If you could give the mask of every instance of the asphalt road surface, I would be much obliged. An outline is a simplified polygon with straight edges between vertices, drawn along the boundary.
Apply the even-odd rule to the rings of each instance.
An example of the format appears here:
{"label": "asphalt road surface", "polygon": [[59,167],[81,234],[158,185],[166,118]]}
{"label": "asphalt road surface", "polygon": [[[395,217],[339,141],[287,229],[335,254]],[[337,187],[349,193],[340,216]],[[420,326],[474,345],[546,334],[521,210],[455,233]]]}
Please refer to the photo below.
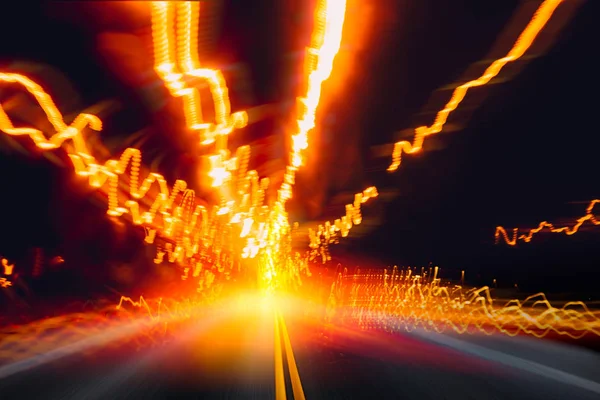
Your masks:
{"label": "asphalt road surface", "polygon": [[[600,399],[600,355],[588,350],[539,339],[430,334],[425,332],[397,333],[362,332],[345,327],[329,327],[300,313],[282,312],[279,327],[275,328],[274,312],[265,305],[226,311],[181,328],[169,344],[138,349],[131,346],[107,347],[106,343],[117,339],[108,329],[89,337],[55,344],[42,355],[28,355],[0,366],[0,399],[182,399],[241,398],[268,399],[276,397],[277,370],[284,368],[286,398],[293,398],[293,373],[289,367],[290,354],[285,345],[285,330],[289,335],[303,391],[307,399],[545,399]],[[106,340],[96,341],[97,334]],[[278,352],[282,362],[276,361]]]}

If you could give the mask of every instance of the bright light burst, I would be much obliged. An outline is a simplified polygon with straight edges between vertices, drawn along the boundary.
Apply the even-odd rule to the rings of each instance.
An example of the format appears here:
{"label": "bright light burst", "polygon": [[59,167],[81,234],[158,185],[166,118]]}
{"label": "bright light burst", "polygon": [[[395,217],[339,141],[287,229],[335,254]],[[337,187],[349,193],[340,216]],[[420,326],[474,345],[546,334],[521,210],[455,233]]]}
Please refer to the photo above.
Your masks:
{"label": "bright light burst", "polygon": [[[86,141],[86,129],[101,131],[103,122],[96,115],[81,113],[69,125],[42,85],[19,73],[0,72],[0,82],[15,85],[33,96],[54,128],[53,134],[30,127],[15,127],[7,112],[0,105],[0,130],[11,136],[28,136],[43,152],[63,148],[71,160],[75,173],[108,196],[107,214],[114,218],[126,216],[133,224],[145,227],[147,242],[157,245],[156,263],[167,261],[181,265],[183,280],[194,279],[200,293],[215,293],[217,273],[229,274],[254,262],[258,265],[260,282],[270,291],[279,285],[294,286],[303,274],[309,275],[308,260],[320,257],[324,262],[330,259],[326,246],[347,235],[352,227],[361,223],[361,205],[379,195],[375,186],[355,195],[354,203],[346,205],[346,215],[309,231],[310,249],[308,256],[293,253],[291,243],[292,228],[286,208],[313,129],[322,93],[322,85],[333,72],[335,59],[341,44],[346,8],[345,0],[318,0],[315,12],[315,25],[306,54],[305,89],[298,97],[298,112],[293,129],[291,150],[283,182],[273,203],[267,200],[268,178],[260,179],[256,171],[249,171],[250,146],[241,146],[232,155],[227,144],[228,135],[249,123],[246,111],[231,112],[227,86],[221,71],[201,66],[197,51],[198,21],[202,6],[200,2],[151,2],[154,68],[172,96],[181,100],[188,135],[197,135],[198,143],[210,147],[208,176],[219,201],[211,206],[200,205],[187,182],[178,180],[170,187],[163,175],[153,172],[141,175],[143,167],[141,150],[127,148],[118,159],[100,161],[92,154]],[[390,273],[341,275],[332,288],[328,310],[329,317],[357,322],[362,328],[377,327],[389,330],[421,327],[438,331],[451,330],[461,333],[477,330],[488,333],[499,331],[511,335],[526,333],[540,337],[553,332],[577,338],[587,333],[600,335],[599,314],[579,302],[554,308],[541,293],[522,301],[512,300],[502,307],[496,307],[488,288],[466,289],[441,285],[436,272],[431,279],[395,269]],[[441,132],[451,112],[457,108],[470,88],[486,85],[506,64],[522,57],[563,0],[545,0],[508,54],[490,65],[481,77],[459,86],[431,126],[416,128],[414,142],[401,141],[395,144],[391,172],[399,167],[402,153],[415,153],[421,150],[425,137]],[[195,300],[180,301],[159,299],[152,301],[122,297],[117,307],[121,312],[131,309],[144,314],[154,327],[166,321],[188,319],[203,307]],[[572,235],[585,220],[598,224],[591,213],[595,200],[574,228],[556,228],[544,221],[539,227]],[[207,84],[212,103],[211,112],[205,113],[199,81]],[[6,277],[11,274],[13,266],[3,259],[2,263]],[[511,242],[503,228],[497,230],[510,245],[517,240],[517,232]],[[0,278],[0,286],[7,287],[12,283],[6,278]],[[283,318],[278,316],[276,321],[286,334]],[[518,238],[529,241],[536,230]]]}

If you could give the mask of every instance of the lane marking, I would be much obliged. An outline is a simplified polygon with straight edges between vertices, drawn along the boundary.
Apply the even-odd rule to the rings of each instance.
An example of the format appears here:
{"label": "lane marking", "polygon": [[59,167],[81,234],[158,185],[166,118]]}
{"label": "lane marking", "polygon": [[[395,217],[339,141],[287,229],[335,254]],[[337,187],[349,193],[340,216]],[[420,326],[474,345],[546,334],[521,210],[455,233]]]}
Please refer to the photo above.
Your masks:
{"label": "lane marking", "polygon": [[286,392],[284,375],[283,364],[283,356],[282,351],[278,312],[274,310],[274,359],[275,381],[275,396],[276,400],[286,400]]}
{"label": "lane marking", "polygon": [[279,321],[283,337],[285,352],[288,363],[288,367],[290,375],[290,379],[292,384],[293,395],[295,400],[305,400],[305,397],[300,378],[291,343],[286,325],[283,316],[278,312]]}

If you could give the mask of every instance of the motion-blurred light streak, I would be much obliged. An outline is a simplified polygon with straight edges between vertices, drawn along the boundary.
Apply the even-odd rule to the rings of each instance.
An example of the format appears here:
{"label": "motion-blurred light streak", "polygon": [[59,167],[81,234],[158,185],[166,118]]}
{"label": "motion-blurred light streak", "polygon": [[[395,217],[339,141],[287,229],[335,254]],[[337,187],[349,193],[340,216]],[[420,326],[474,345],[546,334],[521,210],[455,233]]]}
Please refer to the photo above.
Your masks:
{"label": "motion-blurred light streak", "polygon": [[457,87],[454,91],[449,101],[442,110],[438,112],[434,122],[431,126],[422,126],[415,129],[415,137],[412,143],[408,141],[400,141],[395,143],[392,156],[392,164],[388,167],[388,171],[392,172],[397,170],[401,163],[403,153],[413,154],[421,151],[426,137],[441,132],[449,116],[460,104],[465,97],[469,89],[485,85],[500,73],[503,67],[510,62],[514,62],[523,56],[550,19],[557,8],[564,0],[544,0],[536,12],[507,55],[494,61],[484,72],[479,78],[472,80]]}
{"label": "motion-blurred light streak", "polygon": [[[424,126],[415,129],[415,137],[412,143],[404,140],[394,143],[392,155],[392,163],[388,168],[389,172],[396,171],[401,164],[402,153],[413,154],[421,151],[426,137],[441,132],[445,125],[449,116],[462,102],[470,88],[484,86],[500,73],[503,67],[510,62],[514,62],[523,56],[546,25],[559,5],[564,0],[544,0],[520,35],[511,49],[505,57],[495,60],[484,72],[480,77],[460,85],[454,90],[450,100],[443,109],[438,112],[434,122],[430,127]],[[350,228],[342,230],[337,225],[347,226],[342,219],[338,225],[335,220],[333,225],[328,221],[324,225],[319,225],[316,232],[312,229],[309,230],[310,256],[312,260],[319,258],[324,262],[330,260],[328,245],[339,242],[339,231],[342,237],[346,237]],[[347,205],[346,219],[348,216],[348,205]]]}
{"label": "motion-blurred light streak", "polygon": [[292,137],[292,145],[289,162],[284,175],[284,180],[277,194],[277,198],[274,207],[276,213],[275,220],[278,221],[277,228],[281,229],[280,224],[289,224],[287,220],[286,203],[293,195],[292,189],[295,182],[296,171],[303,165],[302,155],[308,147],[308,136],[315,126],[316,113],[321,97],[322,85],[332,74],[334,60],[340,48],[346,10],[346,0],[318,0],[316,7],[314,26],[310,44],[306,51],[305,59],[306,71],[306,86],[304,94],[297,98],[298,106],[298,115]]}
{"label": "motion-blurred light streak", "polygon": [[[315,23],[310,45],[307,49],[305,62],[307,70],[305,95],[298,97],[299,110],[295,132],[292,136],[292,147],[289,164],[284,175],[284,181],[277,193],[277,200],[270,210],[265,209],[263,214],[268,214],[268,221],[258,222],[251,215],[237,214],[231,220],[244,221],[240,237],[246,237],[253,226],[258,226],[258,235],[250,236],[242,254],[246,258],[254,258],[260,249],[270,246],[276,251],[280,251],[278,242],[291,232],[285,205],[292,196],[292,187],[295,182],[295,173],[302,164],[302,151],[308,147],[308,133],[315,127],[315,117],[321,94],[322,83],[330,77],[333,67],[333,62],[340,48],[346,8],[346,0],[338,1],[321,0],[316,4]],[[190,76],[208,79],[215,107],[215,115],[219,125],[226,125],[226,117],[229,112],[229,102],[225,83],[219,71],[213,72],[220,77],[217,84],[211,84],[211,78],[207,76],[207,71],[199,69],[199,62],[197,56],[197,28],[194,23],[198,20],[200,7],[199,3],[185,3],[153,2],[152,7],[153,38],[155,57],[155,68],[173,95],[184,97],[184,109],[189,128],[207,128],[198,122],[200,118],[199,94],[195,88],[186,88],[178,70]],[[232,176],[228,170],[237,170],[236,159],[229,160],[226,141],[220,140],[217,144],[217,153],[209,157],[211,168],[208,174],[213,179],[213,186],[221,186]],[[244,152],[242,172],[249,161],[249,149]],[[267,188],[268,180],[262,179],[260,188],[263,193]],[[203,143],[212,143],[214,136],[205,136]],[[226,214],[230,206],[224,206],[221,210]],[[247,123],[247,116],[244,112],[243,118]],[[207,129],[210,133],[216,129]]]}
{"label": "motion-blurred light streak", "polygon": [[329,221],[319,225],[316,231],[309,227],[310,250],[309,255],[311,261],[320,258],[323,263],[331,260],[331,256],[328,249],[329,244],[337,243],[341,237],[347,237],[353,226],[361,224],[362,220],[361,205],[378,196],[379,194],[376,187],[372,186],[359,193],[355,194],[353,203],[346,205],[346,214],[340,218],[334,220],[333,224]]}
{"label": "motion-blurred light streak", "polygon": [[[377,188],[370,187],[354,195],[354,202],[346,205],[345,215],[309,231],[310,249],[308,256],[292,253],[290,222],[286,208],[313,129],[324,82],[330,77],[341,42],[346,9],[346,0],[317,0],[315,24],[306,54],[306,88],[298,97],[298,108],[284,180],[273,203],[267,201],[268,179],[249,169],[250,146],[240,146],[232,157],[227,145],[228,134],[248,123],[246,111],[231,113],[227,85],[220,70],[201,67],[198,55],[198,22],[201,6],[199,2],[151,2],[154,68],[172,96],[181,98],[187,129],[198,136],[200,144],[215,147],[208,157],[208,176],[220,199],[211,206],[200,204],[187,182],[178,180],[170,187],[163,175],[152,172],[141,178],[142,152],[128,147],[118,158],[100,162],[93,154],[84,134],[87,128],[100,132],[103,123],[97,115],[82,112],[68,125],[51,97],[40,85],[22,74],[0,72],[0,82],[17,85],[33,96],[56,132],[49,136],[40,130],[29,127],[16,127],[0,104],[0,130],[11,136],[27,136],[44,152],[64,147],[76,174],[87,179],[89,186],[106,191],[108,198],[107,214],[113,218],[128,216],[133,224],[144,227],[145,243],[157,243],[156,264],[166,261],[180,264],[182,280],[196,279],[198,295],[180,300],[170,298],[149,300],[124,296],[110,309],[118,311],[119,318],[111,319],[106,310],[64,316],[23,326],[19,337],[5,339],[0,345],[0,356],[16,354],[15,344],[45,350],[39,354],[0,368],[0,378],[35,365],[141,333],[151,340],[166,336],[171,326],[204,317],[207,304],[217,305],[220,317],[230,307],[258,307],[245,299],[236,305],[214,303],[221,290],[217,276],[229,279],[229,273],[244,266],[242,259],[253,259],[259,267],[258,280],[271,293],[279,286],[294,287],[302,273],[310,276],[308,262],[319,257],[325,262],[331,259],[326,246],[348,235],[352,227],[362,222],[361,205],[379,195]],[[600,336],[600,313],[581,302],[570,302],[559,308],[552,305],[542,293],[497,306],[488,287],[471,289],[442,285],[437,266],[434,271],[414,276],[412,270],[348,275],[343,272],[332,285],[326,308],[328,321],[352,322],[365,329],[412,330],[418,327],[439,332],[525,334],[542,337],[552,333],[580,338],[587,334]],[[562,0],[545,0],[508,54],[492,63],[481,77],[458,87],[444,109],[439,112],[432,126],[416,128],[414,142],[402,141],[395,144],[390,172],[399,168],[402,152],[412,154],[421,150],[425,137],[441,132],[451,112],[457,108],[470,88],[485,85],[508,63],[519,59],[531,45]],[[283,376],[283,350],[286,354],[295,398],[304,396],[287,329],[281,313],[274,313],[276,371],[279,397],[285,397],[285,388],[281,383]],[[41,339],[58,327],[85,338],[65,346],[50,346]],[[573,235],[585,221],[599,225],[592,213],[595,199],[574,228],[555,228],[545,221],[539,228]],[[214,107],[214,122],[205,122],[198,82],[207,83]],[[77,330],[77,319],[89,320],[92,328]],[[4,275],[11,275],[13,267],[3,260]],[[507,243],[511,244],[505,230],[498,226],[496,235],[502,234]],[[0,287],[11,286],[10,280],[0,277]],[[530,241],[534,230],[518,239]],[[28,334],[28,343],[20,343]]]}
{"label": "motion-blurred light streak", "polygon": [[80,340],[58,347],[49,350],[41,353],[35,354],[28,358],[19,360],[0,367],[0,380],[7,377],[38,366],[44,364],[56,361],[68,356],[81,353],[92,348],[104,347],[108,344],[136,334],[145,326],[145,321],[134,320],[122,325],[115,326],[108,330],[101,331],[91,336],[84,337]]}
{"label": "motion-blurred light streak", "polygon": [[182,319],[188,319],[198,313],[206,303],[188,298],[181,301],[167,300],[160,298],[154,300],[150,303],[141,295],[138,302],[127,296],[122,296],[116,308],[119,311],[127,305],[143,310],[151,320],[156,322],[161,321],[172,321]]}
{"label": "motion-blurred light streak", "polygon": [[183,322],[186,329],[177,331],[179,339],[183,336],[197,336],[199,331],[215,325],[223,319],[244,310],[235,302],[221,304],[218,312],[213,312],[210,302],[202,301],[162,299],[147,301],[141,298],[139,303],[122,299],[121,307],[128,303],[133,305],[133,311],[123,310],[114,315],[109,315],[113,305],[93,311],[64,315],[40,320],[12,328],[9,335],[0,332],[0,359],[11,361],[0,367],[0,379],[48,363],[77,354],[92,354],[100,348],[122,348],[125,344],[140,343],[143,338],[155,343],[161,343],[160,338],[166,338],[167,333],[172,333],[171,325],[179,326]]}
{"label": "motion-blurred light streak", "polygon": [[552,223],[545,221],[540,222],[538,226],[529,230],[527,233],[519,234],[519,228],[514,228],[512,231],[512,237],[510,237],[505,227],[497,226],[495,232],[495,241],[497,245],[501,239],[510,246],[516,246],[518,239],[528,243],[532,240],[533,236],[545,230],[551,233],[563,233],[569,236],[573,235],[578,232],[581,227],[584,223],[588,222],[594,226],[600,225],[600,221],[597,220],[594,214],[594,208],[596,204],[600,203],[600,199],[593,199],[589,204],[584,215],[575,220],[572,226],[567,225],[559,227],[555,227]]}
{"label": "motion-blurred light streak", "polygon": [[[187,128],[199,134],[201,143],[206,145],[217,141],[218,150],[226,150],[226,136],[234,130],[244,127],[247,123],[247,115],[245,111],[230,114],[230,103],[226,83],[220,71],[200,67],[198,56],[198,24],[201,2],[184,2],[156,1],[151,3],[152,15],[152,32],[155,63],[155,69],[169,91],[173,96],[182,98]],[[195,79],[205,80],[210,90],[214,107],[215,123],[206,123],[203,118],[200,92],[195,86],[191,86],[187,83]]]}
{"label": "motion-blurred light streak", "polygon": [[419,327],[429,331],[442,332],[449,330],[460,334],[478,332],[490,335],[497,332],[512,336],[526,334],[541,338],[553,333],[579,339],[588,334],[600,336],[600,311],[591,309],[581,301],[569,302],[559,308],[552,305],[543,293],[534,294],[522,300],[514,299],[498,306],[488,287],[466,289],[458,285],[450,286],[442,285],[437,275],[414,275],[411,269],[401,270],[395,267],[390,271],[360,271],[355,274],[341,273],[331,289],[328,314],[337,321],[357,323],[362,329],[382,329],[388,331],[406,330],[411,331]]}
{"label": "motion-blurred light streak", "polygon": [[[28,135],[41,150],[56,149],[70,139],[75,146],[65,148],[77,175],[87,178],[90,186],[105,190],[108,195],[108,215],[118,217],[128,214],[134,224],[144,226],[147,231],[146,242],[153,243],[157,233],[175,243],[168,242],[158,250],[156,262],[160,263],[167,254],[169,262],[178,262],[202,269],[203,264],[200,258],[206,258],[209,249],[214,249],[212,263],[221,271],[226,267],[233,268],[229,254],[234,252],[236,242],[245,248],[240,257],[255,258],[261,248],[272,246],[271,255],[282,254],[293,263],[292,252],[285,249],[287,219],[283,221],[285,214],[271,209],[265,205],[265,192],[268,181],[259,180],[255,171],[246,172],[250,150],[248,146],[242,146],[224,168],[220,162],[213,163],[210,173],[231,172],[232,178],[220,184],[228,186],[236,201],[223,201],[209,209],[205,206],[196,204],[194,193],[183,180],[177,180],[170,189],[161,173],[149,173],[142,181],[139,175],[142,159],[140,149],[127,148],[118,160],[110,159],[102,166],[88,150],[83,132],[87,126],[100,131],[102,124],[97,116],[89,114],[80,114],[69,127],[51,98],[42,87],[23,75],[12,73],[0,73],[0,82],[19,84],[34,96],[56,130],[55,134],[48,138],[39,130],[32,128],[16,128],[0,105],[0,130],[12,136]],[[248,218],[256,223],[250,234],[247,228],[242,236],[240,231],[248,225]],[[126,201],[118,188],[124,184],[130,189]],[[139,204],[146,199],[148,207]],[[296,266],[294,270],[302,269],[302,266]]]}
{"label": "motion-blurred light streak", "polygon": [[346,9],[346,0],[318,0],[315,12],[314,30],[312,34],[310,46],[306,50],[305,60],[306,70],[306,86],[305,93],[297,99],[299,109],[296,123],[295,132],[292,136],[292,147],[290,155],[289,165],[284,182],[278,196],[278,201],[285,203],[291,196],[291,187],[294,183],[295,171],[303,164],[302,157],[302,152],[308,148],[308,135],[315,126],[316,112],[320,101],[323,82],[327,80],[332,73],[334,60],[340,48]]}

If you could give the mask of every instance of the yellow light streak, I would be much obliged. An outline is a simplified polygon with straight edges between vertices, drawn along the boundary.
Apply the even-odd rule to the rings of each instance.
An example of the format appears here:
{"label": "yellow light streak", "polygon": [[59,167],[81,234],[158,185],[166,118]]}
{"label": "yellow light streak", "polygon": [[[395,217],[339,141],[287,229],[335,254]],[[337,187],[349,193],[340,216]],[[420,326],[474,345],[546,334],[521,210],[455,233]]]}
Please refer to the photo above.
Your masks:
{"label": "yellow light streak", "polygon": [[308,148],[308,134],[315,126],[315,118],[321,95],[321,86],[329,77],[333,68],[333,62],[339,50],[341,42],[346,9],[346,0],[318,0],[315,12],[315,23],[310,45],[307,49],[305,61],[306,69],[306,89],[303,96],[298,97],[298,115],[292,138],[292,146],[289,163],[284,177],[284,181],[278,192],[278,197],[277,201],[283,205],[292,197],[292,187],[295,181],[295,173],[302,164],[302,152]]}
{"label": "yellow light streak", "polygon": [[84,139],[80,136],[80,132],[88,126],[92,129],[98,131],[102,129],[102,124],[100,120],[97,116],[89,114],[79,114],[69,126],[65,125],[62,115],[55,105],[51,97],[36,83],[22,75],[18,74],[0,72],[0,82],[16,83],[22,86],[32,95],[33,95],[45,113],[49,121],[56,131],[56,134],[47,139],[41,131],[33,128],[18,128],[14,127],[11,121],[0,105],[0,130],[10,135],[17,136],[29,136],[40,149],[49,150],[59,148],[66,140],[72,140],[77,153],[88,153]]}
{"label": "yellow light streak", "polygon": [[[183,180],[177,180],[172,187],[168,186],[165,178],[159,173],[150,173],[142,180],[140,174],[142,155],[138,149],[127,148],[117,161],[112,159],[100,164],[87,148],[83,131],[87,127],[97,130],[101,130],[101,120],[95,115],[80,113],[70,125],[65,124],[63,117],[50,96],[40,85],[20,74],[0,72],[0,82],[16,84],[24,88],[35,98],[57,132],[48,138],[39,130],[28,127],[15,127],[0,104],[0,130],[11,136],[27,136],[42,150],[54,150],[69,140],[74,144],[73,148],[65,148],[77,175],[87,178],[90,187],[101,189],[108,193],[108,205],[107,214],[114,217],[129,215],[133,224],[146,226],[146,243],[153,243],[159,231],[161,237],[173,240],[157,250],[155,262],[162,263],[166,254],[169,262],[189,263],[193,266],[198,263],[197,257],[215,254],[213,261],[219,269],[224,268],[223,262],[232,269],[234,261],[227,255],[233,251],[239,233],[235,233],[237,229],[242,229],[241,216],[257,221],[256,228],[246,232],[246,248],[252,243],[251,256],[256,256],[259,249],[271,245],[278,249],[284,249],[279,242],[283,238],[270,236],[265,225],[270,215],[264,203],[264,193],[268,180],[259,181],[256,172],[245,172],[250,150],[248,146],[241,146],[235,156],[226,163],[227,173],[235,172],[235,179],[227,179],[231,192],[236,194],[237,202],[226,202],[208,209],[196,203],[194,193]],[[124,185],[129,188],[128,200],[123,201],[119,188]],[[209,287],[213,279],[207,277],[201,286]]]}
{"label": "yellow light streak", "polygon": [[[188,128],[201,131],[201,144],[216,143],[216,153],[208,158],[211,165],[208,175],[212,180],[212,186],[224,192],[223,187],[229,180],[239,165],[244,172],[248,163],[249,149],[241,154],[240,165],[228,156],[226,136],[234,129],[246,126],[247,114],[242,112],[231,115],[227,87],[220,71],[201,68],[197,55],[197,24],[200,7],[198,3],[152,2],[152,16],[155,69],[173,96],[182,97]],[[233,213],[232,221],[237,223],[243,219],[242,238],[247,238],[241,257],[254,258],[262,248],[273,246],[277,254],[280,249],[280,241],[291,232],[284,203],[290,198],[301,150],[306,148],[308,132],[314,127],[315,112],[319,102],[322,82],[328,78],[332,70],[333,60],[339,49],[345,13],[345,1],[319,1],[315,13],[316,23],[307,57],[307,87],[305,96],[298,99],[302,109],[297,122],[297,132],[293,137],[291,164],[286,170],[285,177],[275,205],[268,209],[261,207],[269,180],[261,180],[251,210],[233,212],[239,204],[246,204],[248,196],[237,191],[233,203],[223,198],[229,205],[220,208],[218,215]],[[207,82],[213,99],[215,114],[215,125],[201,122],[201,108],[198,89],[186,86],[186,80],[202,78]],[[249,171],[246,179],[257,183],[257,176],[254,171]],[[262,221],[256,220],[256,212],[262,216]],[[254,235],[248,234],[254,229]]]}
{"label": "yellow light streak", "polygon": [[376,187],[372,186],[359,193],[355,194],[353,204],[346,204],[346,214],[340,218],[334,220],[334,222],[327,221],[323,224],[319,225],[316,231],[309,227],[309,237],[310,241],[309,246],[311,250],[309,256],[311,260],[315,260],[320,257],[323,263],[332,260],[328,250],[328,245],[335,243],[342,237],[347,237],[352,227],[358,225],[362,222],[361,205],[374,198],[379,195]]}
{"label": "yellow light streak", "polygon": [[518,239],[528,243],[531,241],[534,235],[544,230],[553,233],[563,233],[569,236],[573,235],[578,232],[582,225],[587,222],[595,226],[600,225],[600,221],[596,219],[593,211],[596,204],[600,203],[600,199],[595,199],[591,201],[586,209],[585,215],[575,220],[575,223],[571,226],[566,225],[561,227],[556,227],[547,221],[543,221],[535,228],[531,229],[526,233],[519,235],[518,228],[513,228],[512,237],[509,237],[506,229],[501,226],[496,227],[495,234],[496,243],[499,243],[501,237],[505,243],[511,246],[516,246]]}
{"label": "yellow light streak", "polygon": [[[395,143],[392,156],[392,164],[388,167],[388,171],[392,172],[397,170],[401,163],[403,153],[413,154],[421,151],[426,137],[441,132],[451,112],[457,108],[465,97],[469,89],[474,87],[483,86],[500,73],[503,67],[510,62],[514,62],[523,56],[550,19],[556,9],[563,0],[545,0],[537,10],[528,24],[506,56],[494,61],[479,78],[470,81],[457,87],[454,91],[450,100],[443,109],[439,111],[433,124],[429,127],[423,126],[415,129],[415,137],[413,142],[401,141]],[[331,260],[326,244],[336,243],[338,237],[334,236],[332,240],[326,239],[325,243],[318,239],[319,234],[315,234],[314,230],[309,230],[309,236],[312,258],[321,257],[324,262]],[[331,222],[326,222],[324,228],[321,224],[317,230],[324,233],[331,229]],[[507,243],[510,241],[502,227],[498,227],[496,231],[496,238],[500,233],[505,236]]]}
{"label": "yellow light streak", "polygon": [[201,306],[206,304],[203,302],[195,301],[188,298],[182,301],[177,301],[169,299],[158,298],[151,301],[147,300],[141,295],[137,301],[128,296],[121,296],[119,302],[115,308],[119,311],[127,305],[143,310],[152,321],[157,322],[165,322],[174,321],[182,319],[188,319],[202,311]]}
{"label": "yellow light streak", "polygon": [[[208,249],[218,254],[211,261],[219,272],[232,267],[231,253],[246,259],[256,257],[260,268],[259,276],[270,290],[283,281],[297,279],[301,270],[307,270],[307,258],[292,257],[290,230],[285,204],[291,196],[296,172],[302,163],[302,153],[308,146],[308,133],[315,127],[315,116],[320,100],[322,83],[330,76],[340,44],[346,1],[320,0],[315,13],[316,22],[307,56],[307,87],[305,95],[298,99],[301,106],[284,181],[274,206],[265,205],[266,179],[260,180],[256,171],[247,171],[250,147],[241,146],[232,159],[227,148],[227,135],[247,122],[245,112],[231,114],[227,88],[220,71],[201,68],[196,52],[198,4],[161,2],[152,2],[153,34],[156,70],[173,96],[182,97],[188,128],[199,132],[202,143],[216,142],[216,153],[210,157],[211,167],[209,173],[215,187],[232,192],[231,199],[223,199],[211,208],[198,205],[186,182],[179,180],[170,188],[162,175],[151,172],[140,184],[141,151],[131,148],[126,149],[118,160],[109,160],[101,165],[87,148],[83,131],[88,128],[99,131],[103,125],[96,115],[81,114],[68,126],[52,99],[39,85],[23,75],[0,72],[0,82],[20,85],[34,97],[57,132],[49,137],[36,128],[17,128],[0,105],[0,130],[11,136],[28,136],[38,148],[47,151],[59,148],[69,140],[74,147],[66,149],[77,174],[87,178],[90,186],[105,189],[108,194],[108,214],[115,217],[129,214],[134,224],[144,225],[147,231],[146,242],[152,243],[159,235],[171,240],[157,251],[156,263],[165,259],[184,264],[182,279],[199,278],[198,290],[214,289],[215,273],[203,268],[202,251]],[[512,335],[523,332],[541,337],[551,332],[578,338],[587,333],[600,335],[599,314],[580,302],[569,303],[561,308],[553,307],[541,292],[521,302],[514,300],[502,307],[494,307],[489,287],[467,290],[442,286],[436,275],[428,282],[424,274],[398,273],[397,269],[389,276],[351,276],[350,296],[351,312],[341,316],[357,320],[364,327],[382,326],[391,329],[400,326],[409,329],[420,326],[436,330],[452,329],[463,334],[472,328],[486,332],[499,331]],[[401,151],[412,153],[420,151],[425,136],[440,132],[450,113],[459,105],[469,88],[483,85],[499,73],[504,65],[522,56],[562,1],[545,0],[507,57],[494,62],[482,77],[457,88],[445,109],[440,111],[433,126],[418,128],[414,144],[403,141],[396,159],[399,166]],[[378,194],[375,186],[355,195],[354,203],[346,205],[346,215],[311,233],[311,249],[316,250],[340,236],[346,236],[352,227],[362,222],[361,205]],[[176,302],[174,308],[164,306],[161,298],[153,309],[143,297],[138,301],[122,296],[117,309],[122,310],[127,305],[147,311],[153,321],[159,321],[163,315],[188,317],[196,305]],[[199,91],[188,83],[197,78],[207,81],[215,110],[215,122],[203,122]],[[544,222],[552,231],[573,234],[586,221],[598,224],[591,211],[598,200],[594,200],[575,228],[556,228]],[[342,282],[347,276],[341,276],[332,289],[327,315],[333,315],[331,307],[344,303]],[[276,330],[281,325],[285,341],[287,335],[283,319],[276,317]],[[123,194],[119,190],[122,185],[129,186],[128,200],[122,201]],[[242,238],[241,250],[234,248],[234,238]],[[11,282],[0,277],[0,287],[10,286]]]}
{"label": "yellow light streak", "polygon": [[[243,111],[231,113],[227,86],[221,71],[200,67],[200,62],[198,58],[198,23],[201,3],[193,1],[172,2],[168,1],[155,1],[151,3],[152,19],[152,29],[155,70],[173,96],[182,98],[184,112],[187,128],[199,134],[201,144],[207,145],[216,142],[219,150],[226,149],[227,145],[226,136],[235,129],[240,129],[247,125],[247,113]],[[205,122],[203,118],[200,91],[194,86],[190,86],[188,82],[195,79],[204,80],[208,85],[213,102],[215,118],[215,122]]]}
{"label": "yellow light streak", "polygon": [[395,143],[392,156],[392,164],[388,167],[388,171],[392,172],[397,170],[401,163],[403,153],[413,154],[421,151],[425,138],[441,132],[451,112],[457,108],[465,97],[469,89],[485,85],[498,75],[504,66],[510,62],[514,62],[523,56],[550,19],[557,8],[564,0],[545,0],[538,9],[507,55],[494,61],[484,72],[479,78],[470,81],[457,87],[454,91],[450,100],[443,109],[438,112],[434,122],[431,126],[422,126],[415,129],[415,137],[412,143],[408,141],[400,141]]}
{"label": "yellow light streak", "polygon": [[390,273],[386,270],[357,272],[357,274],[342,273],[332,288],[328,313],[340,319],[354,322],[364,329],[382,329],[388,331],[405,330],[410,331],[420,327],[426,330],[441,332],[449,330],[459,333],[471,333],[476,331],[491,334],[498,332],[511,336],[526,334],[540,338],[553,333],[577,339],[589,334],[600,336],[600,311],[591,309],[584,303],[579,301],[566,303],[559,308],[551,304],[543,293],[538,293],[521,300],[513,299],[500,306],[494,300],[488,287],[465,289],[460,286],[442,286],[439,278],[411,274],[412,270],[400,270],[395,266]]}

